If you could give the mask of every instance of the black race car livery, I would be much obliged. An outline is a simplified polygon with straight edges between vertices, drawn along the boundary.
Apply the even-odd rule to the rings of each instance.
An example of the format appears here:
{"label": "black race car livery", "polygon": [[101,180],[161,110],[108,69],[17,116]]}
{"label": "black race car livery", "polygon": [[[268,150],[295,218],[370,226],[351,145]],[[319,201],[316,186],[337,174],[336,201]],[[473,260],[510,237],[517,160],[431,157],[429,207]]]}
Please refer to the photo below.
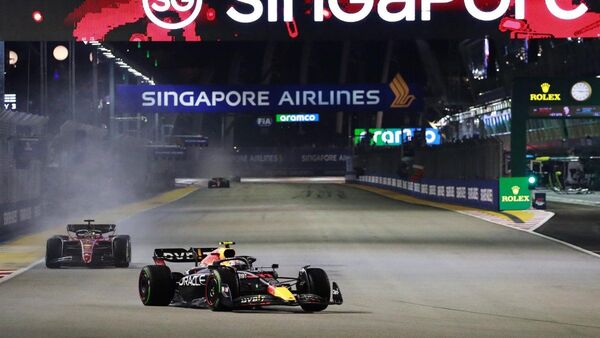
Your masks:
{"label": "black race car livery", "polygon": [[[153,257],[156,264],[145,266],[139,274],[139,292],[143,305],[166,306],[171,304],[198,307],[207,307],[214,310],[225,310],[251,308],[273,305],[300,306],[304,311],[315,312],[324,310],[330,305],[340,305],[343,301],[342,295],[338,286],[334,281],[331,285],[328,276],[324,270],[307,266],[300,269],[297,277],[282,277],[277,273],[278,265],[274,264],[269,267],[258,267],[252,266],[256,259],[250,256],[238,256],[231,247],[234,242],[221,242],[217,248],[163,249],[156,249]],[[165,262],[180,262],[195,263],[195,266],[184,273],[172,272]]]}

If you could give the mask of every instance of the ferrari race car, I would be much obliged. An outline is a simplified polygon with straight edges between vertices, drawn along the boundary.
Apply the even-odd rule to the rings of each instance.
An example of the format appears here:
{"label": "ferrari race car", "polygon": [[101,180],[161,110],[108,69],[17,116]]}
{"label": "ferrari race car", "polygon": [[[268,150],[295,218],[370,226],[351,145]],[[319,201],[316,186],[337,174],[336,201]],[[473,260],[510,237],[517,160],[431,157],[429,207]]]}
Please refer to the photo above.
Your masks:
{"label": "ferrari race car", "polygon": [[130,237],[127,235],[116,235],[116,224],[93,224],[94,220],[84,220],[85,224],[67,224],[67,231],[68,235],[57,235],[52,237],[47,240],[45,265],[49,268],[58,268],[64,265],[77,266],[89,266],[112,265],[119,267],[128,267],[131,259],[131,250]]}
{"label": "ferrari race car", "polygon": [[230,182],[228,179],[220,177],[216,178],[213,178],[208,181],[208,188],[229,188],[230,186]]}
{"label": "ferrari race car", "polygon": [[[273,305],[300,306],[305,312],[316,312],[324,310],[330,305],[341,305],[343,300],[339,287],[334,281],[331,285],[325,270],[304,266],[299,272],[298,277],[280,277],[276,271],[278,265],[274,264],[270,267],[254,267],[255,258],[250,256],[236,256],[235,250],[230,247],[235,242],[221,242],[217,248],[163,249],[155,249],[153,258],[156,265],[145,266],[141,271],[139,277],[139,294],[143,304],[149,306],[162,306],[175,305],[197,307],[207,307],[215,311],[222,310],[245,309]],[[195,266],[184,273],[172,272],[165,262],[195,263]]]}

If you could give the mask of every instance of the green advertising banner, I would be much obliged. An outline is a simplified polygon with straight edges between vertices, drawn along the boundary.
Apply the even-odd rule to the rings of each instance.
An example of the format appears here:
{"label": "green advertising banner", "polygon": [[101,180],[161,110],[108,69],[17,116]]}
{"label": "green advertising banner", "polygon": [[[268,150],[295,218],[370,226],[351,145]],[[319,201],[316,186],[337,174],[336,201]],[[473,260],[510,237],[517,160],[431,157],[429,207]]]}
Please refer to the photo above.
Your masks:
{"label": "green advertising banner", "polygon": [[[360,128],[358,129],[354,129],[354,145],[360,144],[364,140],[368,138],[369,140],[369,144],[373,146],[399,146],[404,142],[410,141],[415,137],[416,133],[420,132],[422,128],[376,128],[364,129]],[[441,144],[441,136],[439,130],[434,128],[425,128],[425,138],[427,145],[437,145]]]}
{"label": "green advertising banner", "polygon": [[528,178],[526,177],[514,177],[510,178],[499,178],[499,210],[523,210],[531,208],[531,194],[529,189]]}

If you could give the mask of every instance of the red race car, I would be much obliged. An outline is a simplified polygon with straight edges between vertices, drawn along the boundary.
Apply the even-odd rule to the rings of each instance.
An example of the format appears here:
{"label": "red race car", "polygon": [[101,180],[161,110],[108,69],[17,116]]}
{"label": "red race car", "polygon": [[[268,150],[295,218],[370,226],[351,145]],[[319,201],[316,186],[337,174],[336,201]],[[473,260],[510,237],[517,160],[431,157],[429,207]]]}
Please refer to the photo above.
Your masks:
{"label": "red race car", "polygon": [[46,266],[49,268],[59,268],[62,266],[105,266],[128,267],[131,259],[131,251],[130,236],[126,235],[116,235],[116,224],[93,224],[94,220],[84,220],[85,224],[67,224],[67,231],[68,235],[57,235],[52,237],[47,240],[46,254]]}

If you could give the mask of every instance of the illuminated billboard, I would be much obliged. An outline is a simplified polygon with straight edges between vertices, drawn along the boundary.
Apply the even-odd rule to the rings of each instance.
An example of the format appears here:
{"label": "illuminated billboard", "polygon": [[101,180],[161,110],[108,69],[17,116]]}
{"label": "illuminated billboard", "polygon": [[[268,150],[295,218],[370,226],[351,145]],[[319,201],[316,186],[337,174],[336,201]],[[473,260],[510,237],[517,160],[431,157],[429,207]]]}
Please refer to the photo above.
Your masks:
{"label": "illuminated billboard", "polygon": [[201,41],[291,39],[299,38],[337,40],[354,39],[417,38],[459,38],[502,35],[523,39],[539,38],[590,37],[596,38],[600,33],[600,2],[590,0],[541,0],[537,1],[513,0],[281,0],[81,0],[64,1],[32,0],[23,1],[0,0],[0,13],[7,13],[0,22],[0,40],[15,41],[60,40],[75,39],[81,41],[100,40],[123,41]]}
{"label": "illuminated billboard", "polygon": [[276,117],[276,122],[279,123],[293,123],[314,122],[319,122],[319,114],[277,114]]}
{"label": "illuminated billboard", "polygon": [[118,85],[116,89],[116,105],[121,113],[210,113],[214,112],[249,113],[273,113],[286,112],[290,113],[352,111],[356,112],[373,111],[418,111],[423,105],[420,86],[407,84],[398,73],[390,83],[356,84],[340,84],[280,85],[200,85],[196,86],[182,85]]}
{"label": "illuminated billboard", "polygon": [[528,116],[534,118],[596,118],[600,117],[600,79],[594,78],[587,79],[546,79],[520,80],[527,82],[528,90],[516,93],[522,101],[527,103]]}
{"label": "illuminated billboard", "polygon": [[[360,129],[354,129],[354,144],[359,144],[368,140],[369,144],[373,146],[399,146],[414,139],[416,135],[423,130],[420,128],[387,128],[389,129],[380,128]],[[441,142],[441,137],[438,129],[432,128],[425,128],[425,140],[427,145],[439,145]]]}

